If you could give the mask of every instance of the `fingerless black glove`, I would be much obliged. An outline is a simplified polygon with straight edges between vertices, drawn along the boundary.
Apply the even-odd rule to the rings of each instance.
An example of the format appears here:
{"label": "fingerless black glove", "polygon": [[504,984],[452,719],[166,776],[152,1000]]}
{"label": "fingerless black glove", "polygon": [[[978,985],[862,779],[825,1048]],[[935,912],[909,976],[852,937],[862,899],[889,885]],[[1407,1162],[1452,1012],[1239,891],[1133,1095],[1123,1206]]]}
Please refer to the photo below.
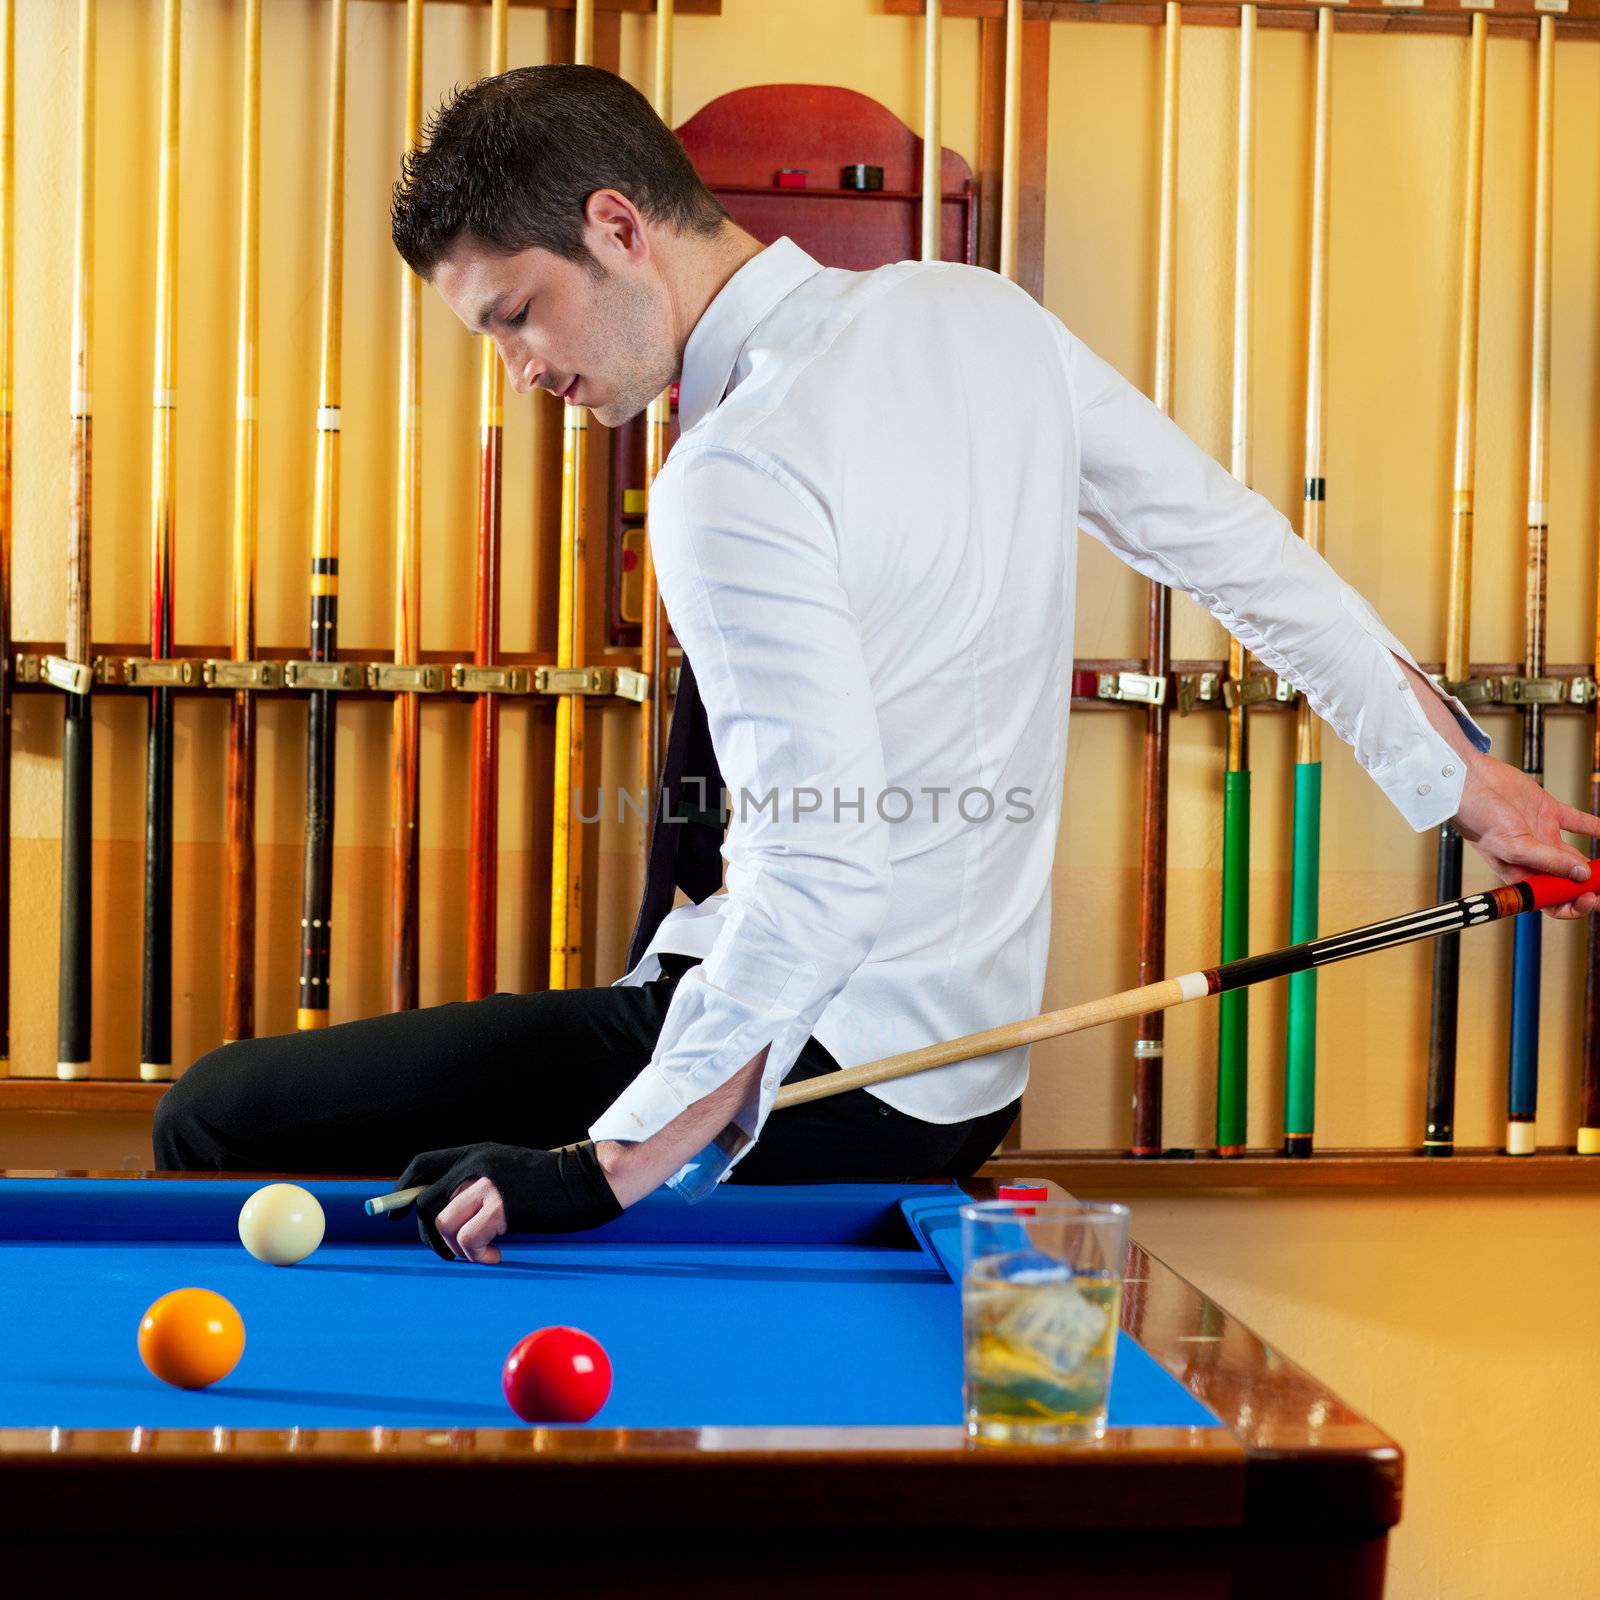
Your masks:
{"label": "fingerless black glove", "polygon": [[436,1220],[460,1186],[478,1178],[488,1178],[502,1196],[509,1232],[558,1233],[592,1229],[616,1218],[622,1211],[600,1166],[594,1144],[586,1141],[571,1149],[555,1152],[487,1142],[417,1155],[397,1181],[396,1189],[428,1185],[415,1203],[420,1235],[442,1259],[455,1259],[437,1232]]}

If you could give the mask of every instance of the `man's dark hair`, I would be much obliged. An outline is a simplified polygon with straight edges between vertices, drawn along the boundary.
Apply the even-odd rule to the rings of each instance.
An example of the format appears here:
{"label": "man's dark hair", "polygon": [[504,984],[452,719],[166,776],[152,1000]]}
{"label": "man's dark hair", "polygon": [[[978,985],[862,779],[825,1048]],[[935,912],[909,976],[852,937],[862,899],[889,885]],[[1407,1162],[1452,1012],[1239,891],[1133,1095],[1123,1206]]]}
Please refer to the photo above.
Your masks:
{"label": "man's dark hair", "polygon": [[700,179],[681,144],[638,91],[613,74],[585,65],[544,65],[513,70],[457,90],[427,121],[420,144],[406,155],[392,195],[391,228],[394,245],[408,265],[425,280],[463,236],[510,255],[535,246],[598,271],[584,240],[584,207],[590,195],[607,187],[623,194],[649,219],[691,234],[712,235],[728,215]]}

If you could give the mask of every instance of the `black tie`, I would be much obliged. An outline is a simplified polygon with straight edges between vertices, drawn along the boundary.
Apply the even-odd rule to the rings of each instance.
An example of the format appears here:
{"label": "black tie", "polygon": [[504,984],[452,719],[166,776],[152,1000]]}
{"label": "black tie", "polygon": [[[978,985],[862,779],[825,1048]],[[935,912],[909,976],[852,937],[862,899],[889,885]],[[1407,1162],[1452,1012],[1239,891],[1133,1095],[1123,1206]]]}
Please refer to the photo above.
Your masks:
{"label": "black tie", "polygon": [[721,848],[726,820],[722,807],[723,783],[711,739],[705,711],[687,656],[682,660],[661,775],[652,816],[643,893],[624,968],[630,971],[639,961],[673,903],[676,888],[682,888],[694,903],[702,902],[722,886]]}

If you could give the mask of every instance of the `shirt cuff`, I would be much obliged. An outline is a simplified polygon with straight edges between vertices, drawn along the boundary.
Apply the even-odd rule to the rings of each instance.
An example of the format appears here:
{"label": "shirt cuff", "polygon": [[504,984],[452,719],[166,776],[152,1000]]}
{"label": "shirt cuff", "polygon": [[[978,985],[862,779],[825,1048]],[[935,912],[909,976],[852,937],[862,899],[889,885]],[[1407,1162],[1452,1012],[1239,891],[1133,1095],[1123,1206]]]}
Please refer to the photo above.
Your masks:
{"label": "shirt cuff", "polygon": [[[679,981],[651,1061],[589,1130],[591,1139],[638,1143],[651,1137],[732,1077],[766,1047],[768,1053],[758,1091],[730,1119],[743,1134],[716,1179],[724,1178],[757,1139],[781,1087],[811,1032],[808,1021],[780,1002],[756,1007],[707,981],[702,968],[694,968]],[[786,986],[804,993],[814,985],[815,971],[809,962],[795,967]]]}

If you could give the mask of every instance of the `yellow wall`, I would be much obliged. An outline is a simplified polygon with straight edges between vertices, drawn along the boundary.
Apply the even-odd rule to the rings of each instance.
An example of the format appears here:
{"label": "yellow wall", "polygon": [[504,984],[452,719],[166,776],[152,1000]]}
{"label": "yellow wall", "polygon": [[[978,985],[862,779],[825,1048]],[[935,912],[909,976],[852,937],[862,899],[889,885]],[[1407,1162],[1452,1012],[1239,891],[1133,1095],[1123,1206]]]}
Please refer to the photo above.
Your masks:
{"label": "yellow wall", "polygon": [[[1580,1596],[1573,1552],[1592,1537],[1593,1433],[1600,1200],[1257,1198],[1139,1201],[1141,1233],[1164,1254],[1392,1429],[1410,1452],[1409,1512],[1395,1545],[1393,1593],[1405,1600]],[[1340,36],[1335,53],[1327,551],[1424,659],[1441,655],[1453,402],[1464,40]],[[94,638],[134,643],[145,623],[158,19],[157,0],[110,0],[101,6]],[[260,623],[262,644],[297,648],[306,631],[321,209],[325,7],[316,0],[273,0],[266,8]],[[1051,308],[1138,383],[1150,383],[1159,38],[1144,28],[1060,26],[1053,29],[1046,293]],[[195,0],[185,5],[179,413],[178,635],[186,643],[226,639],[241,5]],[[23,7],[19,25],[16,634],[23,641],[62,637],[75,7]],[[384,219],[399,144],[403,8],[352,4],[341,645],[357,653],[389,642],[398,284]],[[1532,44],[1490,45],[1474,658],[1520,656],[1532,151]],[[1600,43],[1569,41],[1558,50],[1550,660],[1591,659],[1600,422]],[[1260,37],[1255,482],[1292,515],[1300,489],[1311,38],[1267,30]],[[723,0],[722,16],[679,21],[676,117],[746,83],[825,80],[864,90],[918,127],[920,24],[862,0]],[[1193,28],[1184,38],[1176,415],[1204,446],[1227,456],[1235,33]],[[1048,1002],[1106,993],[1132,981],[1140,718],[1084,714],[1074,724]],[[1322,975],[1320,1136],[1330,1145],[1416,1142],[1426,1043],[1428,955],[1421,947]],[[95,1062],[104,1074],[132,1075],[137,1052],[144,710],[136,699],[97,700]],[[424,647],[470,652],[477,351],[432,296],[425,299]],[[59,852],[59,705],[32,694],[16,709],[13,1071],[53,1071]],[[219,1038],[224,708],[188,699],[179,709],[175,1049],[181,1063]],[[333,996],[339,1019],[385,1004],[388,714],[362,704],[341,708]],[[1429,899],[1434,845],[1410,833],[1331,737],[1325,755],[1323,927],[1347,925]],[[261,713],[259,1027],[288,1030],[295,1002],[304,716],[288,700]],[[462,993],[467,712],[439,704],[423,714],[423,1001]],[[548,716],[505,710],[500,960],[502,986],[542,983]],[[514,397],[507,408],[504,645],[513,650],[553,644],[551,407]],[[1210,960],[1217,946],[1222,723],[1208,714],[1175,727],[1171,957],[1177,968]],[[1038,1051],[1024,1128],[1030,1145],[1117,1146],[1125,1140],[1131,1033],[1124,1027]],[[1459,1132],[1464,1143],[1492,1143],[1501,1122],[1509,932],[1491,928],[1466,940]],[[1290,719],[1257,718],[1252,945],[1266,949],[1287,937]],[[1548,929],[1540,1138],[1569,1143],[1575,1118],[1582,933]],[[1145,585],[1086,542],[1076,650],[1084,657],[1140,654]],[[1213,1083],[1215,1013],[1193,1006],[1170,1019],[1168,1140],[1205,1143]],[[442,4],[427,13],[425,97],[477,76],[488,56],[486,9]],[[606,831],[591,930],[601,980],[617,971],[637,880],[633,839]],[[1282,995],[1258,992],[1252,1003],[1252,1143],[1276,1142]],[[948,22],[945,142],[975,155],[977,24]],[[1552,718],[1550,786],[1575,799],[1586,793],[1586,735],[1578,718]],[[602,771],[632,780],[632,713],[603,715]],[[1220,630],[1180,599],[1175,654],[1220,655]],[[542,58],[543,13],[512,12],[511,60]],[[623,71],[644,81],[651,23],[623,23]]]}

